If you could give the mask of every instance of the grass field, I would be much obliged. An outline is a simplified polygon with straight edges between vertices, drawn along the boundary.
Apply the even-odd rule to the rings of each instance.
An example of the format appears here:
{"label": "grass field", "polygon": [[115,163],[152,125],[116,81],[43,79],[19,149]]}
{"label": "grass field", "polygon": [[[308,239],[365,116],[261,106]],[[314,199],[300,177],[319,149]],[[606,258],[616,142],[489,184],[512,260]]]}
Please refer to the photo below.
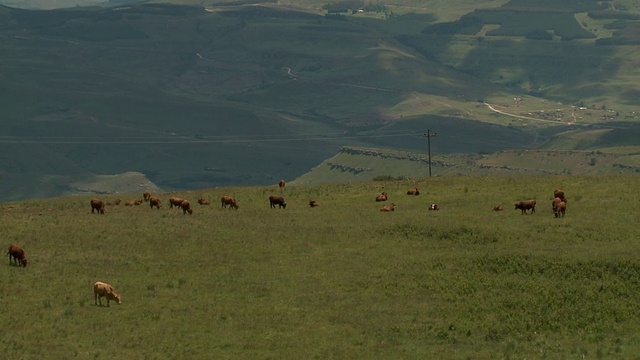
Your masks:
{"label": "grass field", "polygon": [[[416,185],[411,181],[399,181],[322,185],[219,188],[160,195],[163,208],[110,206],[104,215],[91,214],[88,196],[0,204],[0,234],[5,244],[16,243],[24,247],[30,264],[25,268],[10,266],[6,259],[0,270],[1,335],[0,350],[5,358],[38,359],[109,359],[132,358],[159,359],[266,358],[289,359],[311,358],[392,359],[423,358],[478,359],[515,358],[602,358],[629,359],[640,353],[640,326],[637,320],[640,237],[640,187],[637,175],[612,176],[543,176],[427,178],[419,182],[421,196],[405,196],[406,190]],[[94,306],[92,285],[96,280],[111,283],[122,297],[122,305]],[[549,206],[554,188],[564,188],[569,204],[565,218],[554,218]],[[169,195],[185,197],[195,205],[193,216],[167,207]],[[512,209],[515,201],[530,198],[538,199],[537,213],[526,215]],[[384,190],[397,210],[383,214],[373,198]],[[238,211],[221,209],[217,202],[221,195],[234,195],[241,206]],[[287,209],[269,209],[267,196],[281,192],[288,202]],[[194,204],[201,196],[213,201],[210,207]],[[430,202],[441,204],[441,211],[426,211]],[[505,212],[492,212],[492,205],[504,204]],[[141,193],[120,196],[124,201],[140,197]],[[322,204],[316,208],[306,206],[311,198]]]}

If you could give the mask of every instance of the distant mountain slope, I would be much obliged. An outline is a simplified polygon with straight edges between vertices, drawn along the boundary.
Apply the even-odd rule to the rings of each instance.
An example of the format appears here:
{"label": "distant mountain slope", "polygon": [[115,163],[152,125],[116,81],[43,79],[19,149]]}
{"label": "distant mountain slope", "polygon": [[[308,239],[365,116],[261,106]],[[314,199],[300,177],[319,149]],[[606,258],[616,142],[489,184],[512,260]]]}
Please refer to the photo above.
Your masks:
{"label": "distant mountain slope", "polygon": [[[142,5],[120,10],[79,9],[44,12],[13,10],[9,13],[14,26],[2,31],[0,42],[8,51],[0,54],[2,60],[0,90],[9,95],[0,99],[4,120],[0,126],[9,137],[0,142],[7,153],[20,154],[19,158],[6,159],[2,180],[22,190],[13,192],[14,196],[26,196],[43,175],[115,174],[139,170],[162,188],[187,188],[232,184],[268,183],[284,177],[291,178],[334,154],[344,142],[360,142],[389,121],[378,112],[404,98],[402,88],[416,73],[435,81],[422,83],[425,91],[438,92],[446,81],[448,91],[481,92],[484,86],[465,75],[459,75],[386,44],[374,29],[340,19],[329,19],[303,12],[254,7],[229,9],[214,13],[199,8],[162,5]],[[403,65],[387,69],[386,60],[402,58]]]}
{"label": "distant mountain slope", "polygon": [[[0,153],[6,154],[0,163],[0,191],[13,199],[60,194],[53,190],[41,191],[43,179],[67,179],[69,185],[76,178],[139,172],[161,189],[186,189],[230,185],[270,184],[282,178],[293,179],[340,151],[342,146],[384,147],[404,151],[425,152],[425,131],[438,132],[439,153],[484,153],[511,149],[561,146],[571,149],[634,147],[637,118],[633,101],[640,92],[633,64],[640,55],[632,46],[596,43],[624,30],[625,43],[634,39],[634,7],[570,12],[581,29],[597,38],[539,39],[519,33],[521,27],[508,34],[490,14],[525,10],[505,10],[519,2],[489,1],[475,12],[472,1],[461,1],[437,10],[403,1],[398,4],[380,4],[385,9],[326,14],[319,3],[307,1],[298,4],[248,1],[200,3],[196,6],[149,3],[116,6],[37,11],[0,7],[0,127]],[[475,32],[456,31],[474,14],[484,14],[480,30],[471,26]],[[550,12],[540,4],[526,11],[538,17]],[[630,131],[593,132],[597,129],[625,128]],[[429,31],[440,26],[451,27],[452,32]],[[582,137],[591,140],[578,144],[568,139]],[[622,14],[629,14],[622,25],[618,23]],[[566,20],[567,12],[556,10]]]}
{"label": "distant mountain slope", "polygon": [[[521,90],[537,96],[550,97],[574,103],[595,103],[606,104],[613,109],[636,104],[640,87],[630,84],[639,80],[637,72],[632,70],[630,59],[639,57],[638,51],[624,46],[640,43],[640,32],[633,30],[640,26],[640,4],[636,2],[617,2],[609,1],[597,2],[577,0],[573,1],[552,2],[537,0],[512,0],[500,8],[479,9],[469,13],[454,21],[434,24],[425,27],[420,35],[406,36],[403,41],[423,54],[462,71],[494,83]],[[466,42],[466,46],[460,48],[460,42]]]}

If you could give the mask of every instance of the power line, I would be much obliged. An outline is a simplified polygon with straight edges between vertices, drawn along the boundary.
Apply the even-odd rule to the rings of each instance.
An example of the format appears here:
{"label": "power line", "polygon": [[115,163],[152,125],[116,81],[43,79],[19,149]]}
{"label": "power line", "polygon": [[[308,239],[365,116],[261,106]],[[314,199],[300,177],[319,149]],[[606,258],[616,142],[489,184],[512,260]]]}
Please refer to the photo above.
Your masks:
{"label": "power line", "polygon": [[320,136],[314,135],[305,136],[297,135],[292,135],[292,137],[282,137],[282,135],[265,135],[258,138],[231,136],[207,136],[189,137],[177,135],[176,138],[158,137],[54,137],[50,136],[36,137],[0,136],[0,143],[9,144],[188,144],[243,143],[313,141],[321,141],[347,139],[380,138],[401,137],[418,136],[417,132],[409,132],[405,133],[376,134],[358,135],[339,135],[337,134]]}

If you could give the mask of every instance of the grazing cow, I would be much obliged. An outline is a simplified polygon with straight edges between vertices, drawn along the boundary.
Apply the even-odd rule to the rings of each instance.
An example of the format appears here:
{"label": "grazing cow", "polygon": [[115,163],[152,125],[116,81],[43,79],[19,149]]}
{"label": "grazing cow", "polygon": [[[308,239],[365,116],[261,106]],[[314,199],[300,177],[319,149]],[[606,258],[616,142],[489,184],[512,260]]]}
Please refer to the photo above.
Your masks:
{"label": "grazing cow", "polygon": [[379,210],[385,212],[394,211],[395,207],[394,203],[391,204],[386,206],[384,206]]}
{"label": "grazing cow", "polygon": [[385,192],[380,193],[382,194],[377,195],[375,201],[378,202],[382,202],[387,201],[387,193]]}
{"label": "grazing cow", "polygon": [[105,210],[105,204],[102,200],[95,198],[90,201],[92,215],[95,211],[100,214],[104,214]]}
{"label": "grazing cow", "polygon": [[270,207],[275,209],[277,204],[279,207],[280,208],[286,208],[287,203],[286,203],[284,198],[282,196],[273,195],[269,196],[270,206]]}
{"label": "grazing cow", "polygon": [[432,203],[434,204],[431,204],[428,210],[435,211],[436,211],[440,210],[440,206],[438,204]]}
{"label": "grazing cow", "polygon": [[556,204],[553,210],[555,218],[556,217],[564,217],[566,210],[566,202],[558,202],[560,203]]}
{"label": "grazing cow", "polygon": [[13,258],[13,263],[15,263],[15,265],[21,265],[24,267],[28,266],[27,265],[27,261],[25,251],[20,246],[15,244],[11,244],[9,247],[7,255],[9,255],[9,263],[12,264],[12,260]]}
{"label": "grazing cow", "polygon": [[503,211],[504,209],[505,208],[501,205],[497,205],[493,207],[493,211]]}
{"label": "grazing cow", "polygon": [[280,180],[278,184],[280,188],[284,188],[286,184],[285,180]]}
{"label": "grazing cow", "polygon": [[313,208],[314,207],[320,206],[319,205],[319,203],[314,200],[312,200],[309,202],[309,206]]}
{"label": "grazing cow", "polygon": [[203,205],[210,205],[210,201],[203,198],[201,198],[197,200],[198,204]]}
{"label": "grazing cow", "polygon": [[523,214],[527,214],[527,210],[531,210],[531,214],[535,213],[535,210],[536,200],[526,200],[515,203],[515,210],[520,209],[522,213]]}
{"label": "grazing cow", "polygon": [[175,207],[180,208],[182,203],[184,199],[175,197],[171,197],[169,198],[170,208],[171,208]]}
{"label": "grazing cow", "polygon": [[407,191],[407,195],[416,195],[414,196],[420,195],[419,189],[416,187],[417,188],[410,189]]}
{"label": "grazing cow", "polygon": [[160,209],[161,205],[161,201],[160,199],[155,197],[151,197],[148,201],[149,201],[150,207],[152,210],[155,206],[158,209]]}
{"label": "grazing cow", "polygon": [[222,196],[221,199],[221,207],[224,208],[226,208],[228,204],[229,205],[229,209],[233,209],[237,210],[239,206],[234,197],[228,196]]}
{"label": "grazing cow", "polygon": [[566,202],[567,200],[563,191],[564,190],[559,189],[555,189],[554,192],[554,198],[559,198],[562,200],[560,201]]}
{"label": "grazing cow", "polygon": [[148,202],[151,198],[151,193],[149,191],[145,191],[144,190],[143,195],[144,202]]}
{"label": "grazing cow", "polygon": [[99,282],[94,283],[94,297],[95,305],[103,306],[101,301],[102,297],[106,297],[107,301],[107,307],[110,307],[109,302],[113,300],[119,305],[121,304],[121,299],[119,295],[115,292],[113,287],[107,283]]}
{"label": "grazing cow", "polygon": [[183,200],[180,206],[182,208],[183,212],[183,214],[186,214],[187,212],[191,215],[193,212],[193,211],[188,200]]}

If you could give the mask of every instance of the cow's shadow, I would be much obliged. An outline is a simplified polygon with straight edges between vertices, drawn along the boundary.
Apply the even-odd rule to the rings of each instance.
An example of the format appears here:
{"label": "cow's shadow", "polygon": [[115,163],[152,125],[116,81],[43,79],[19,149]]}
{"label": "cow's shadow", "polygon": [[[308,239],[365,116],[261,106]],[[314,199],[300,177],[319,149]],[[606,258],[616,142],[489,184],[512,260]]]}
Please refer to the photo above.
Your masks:
{"label": "cow's shadow", "polygon": [[94,306],[99,307],[111,307],[105,304],[94,304]]}

